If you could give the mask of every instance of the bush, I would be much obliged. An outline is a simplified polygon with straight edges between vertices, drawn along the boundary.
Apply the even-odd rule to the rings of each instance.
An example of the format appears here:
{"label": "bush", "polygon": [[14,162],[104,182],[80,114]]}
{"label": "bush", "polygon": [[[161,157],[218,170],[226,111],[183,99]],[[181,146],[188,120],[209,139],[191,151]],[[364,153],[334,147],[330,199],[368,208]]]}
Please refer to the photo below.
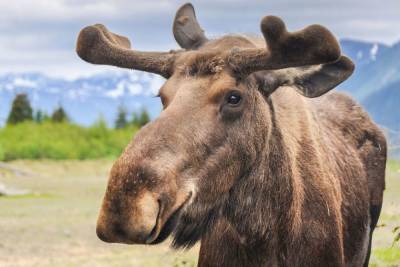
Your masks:
{"label": "bush", "polygon": [[104,123],[98,123],[91,127],[87,128],[72,124],[66,123],[53,123],[45,120],[42,124],[38,124],[31,122],[25,122],[14,125],[8,125],[4,128],[0,130],[0,160],[31,159],[41,159],[45,158],[52,159],[83,159],[106,158],[115,158],[120,154],[131,139],[137,128],[132,126],[122,129],[108,129]]}

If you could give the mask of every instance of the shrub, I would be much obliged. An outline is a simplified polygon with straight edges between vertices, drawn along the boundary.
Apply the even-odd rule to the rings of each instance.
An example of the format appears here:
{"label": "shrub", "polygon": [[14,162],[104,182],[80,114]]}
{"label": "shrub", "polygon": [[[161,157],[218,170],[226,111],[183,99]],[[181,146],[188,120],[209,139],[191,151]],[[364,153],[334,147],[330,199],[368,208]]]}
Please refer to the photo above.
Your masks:
{"label": "shrub", "polygon": [[53,123],[45,120],[43,123],[39,124],[31,122],[26,122],[14,125],[8,125],[0,130],[0,160],[31,159],[40,159],[44,158],[53,159],[83,159],[106,158],[115,158],[120,154],[131,139],[137,128],[132,126],[122,129],[110,129],[106,127],[105,123],[98,123],[88,128],[63,122],[59,123]]}

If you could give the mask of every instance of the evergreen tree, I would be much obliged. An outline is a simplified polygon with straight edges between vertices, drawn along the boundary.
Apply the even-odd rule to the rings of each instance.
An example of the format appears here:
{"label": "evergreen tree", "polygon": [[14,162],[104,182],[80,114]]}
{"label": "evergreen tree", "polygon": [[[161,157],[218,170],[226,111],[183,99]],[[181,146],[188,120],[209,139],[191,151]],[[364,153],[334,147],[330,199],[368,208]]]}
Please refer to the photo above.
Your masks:
{"label": "evergreen tree", "polygon": [[135,112],[132,113],[131,125],[138,127],[140,127],[140,120],[139,115]]}
{"label": "evergreen tree", "polygon": [[14,100],[13,99],[12,107],[7,120],[7,124],[14,124],[33,119],[32,114],[32,108],[30,104],[29,100],[26,94],[22,93],[23,94],[17,94]]}
{"label": "evergreen tree", "polygon": [[37,110],[35,113],[34,117],[34,121],[37,123],[42,123],[44,120],[44,115],[45,115],[43,111],[41,110]]}
{"label": "evergreen tree", "polygon": [[51,118],[52,122],[60,123],[63,122],[68,122],[68,117],[65,111],[61,105],[55,110],[54,109],[53,115],[52,113]]}
{"label": "evergreen tree", "polygon": [[121,129],[126,127],[127,125],[127,112],[125,108],[121,105],[118,109],[118,113],[117,118],[115,122],[115,128],[117,129]]}
{"label": "evergreen tree", "polygon": [[145,125],[150,121],[150,117],[148,113],[145,109],[142,109],[139,119],[139,126],[141,127]]}

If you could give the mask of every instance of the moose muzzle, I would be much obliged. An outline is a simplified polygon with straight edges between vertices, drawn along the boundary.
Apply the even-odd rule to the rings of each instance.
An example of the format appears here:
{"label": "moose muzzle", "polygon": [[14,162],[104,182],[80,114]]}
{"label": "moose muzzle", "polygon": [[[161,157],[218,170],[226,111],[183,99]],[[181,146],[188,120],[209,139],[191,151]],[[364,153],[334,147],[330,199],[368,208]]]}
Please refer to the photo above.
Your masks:
{"label": "moose muzzle", "polygon": [[116,243],[143,244],[151,242],[160,216],[160,201],[151,193],[147,191],[144,191],[136,197],[126,196],[112,196],[111,198],[107,198],[107,193],[105,198],[98,218],[96,232],[99,238],[105,242]]}

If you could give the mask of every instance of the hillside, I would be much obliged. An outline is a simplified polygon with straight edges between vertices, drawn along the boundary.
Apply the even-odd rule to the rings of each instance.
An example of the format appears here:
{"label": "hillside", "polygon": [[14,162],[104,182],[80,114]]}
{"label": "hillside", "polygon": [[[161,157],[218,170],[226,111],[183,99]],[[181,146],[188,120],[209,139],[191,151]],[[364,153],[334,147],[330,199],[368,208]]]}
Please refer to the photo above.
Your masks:
{"label": "hillside", "polygon": [[390,48],[389,46],[381,43],[377,43],[371,42],[361,41],[350,39],[341,39],[340,43],[343,53],[352,58],[358,67],[372,63]]}
{"label": "hillside", "polygon": [[351,94],[356,100],[362,104],[372,117],[384,130],[389,139],[389,155],[400,158],[400,42],[390,46],[377,43],[371,43],[352,40],[343,40],[341,42],[343,53],[352,58],[356,65],[356,70],[349,80],[339,86],[339,90],[343,90]]}
{"label": "hillside", "polygon": [[392,46],[388,46],[376,43],[369,43],[345,40],[341,42],[343,53],[348,55],[356,64],[356,70],[349,80],[343,83],[339,88],[343,89],[351,94],[359,100],[363,100],[375,92],[396,81],[400,80],[400,41]]}
{"label": "hillside", "polygon": [[362,103],[365,107],[370,113],[377,123],[383,126],[388,127],[394,130],[400,131],[400,80],[395,82],[387,85],[381,89],[369,95]]}
{"label": "hillside", "polygon": [[396,158],[400,158],[400,80],[395,82],[388,85],[368,96],[362,103],[366,108],[374,119],[381,127],[389,138],[389,155]]}

